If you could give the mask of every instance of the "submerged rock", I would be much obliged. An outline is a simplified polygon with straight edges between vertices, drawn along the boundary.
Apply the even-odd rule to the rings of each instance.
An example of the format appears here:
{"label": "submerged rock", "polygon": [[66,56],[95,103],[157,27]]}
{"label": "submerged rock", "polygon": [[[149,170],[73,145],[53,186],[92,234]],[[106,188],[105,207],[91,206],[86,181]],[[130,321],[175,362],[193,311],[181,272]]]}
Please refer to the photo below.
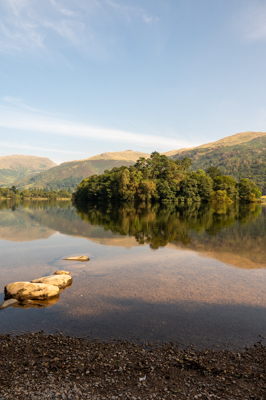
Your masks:
{"label": "submerged rock", "polygon": [[18,300],[26,300],[30,299],[32,300],[37,299],[35,300],[42,299],[48,299],[58,295],[59,293],[59,288],[56,286],[48,284],[31,282],[15,282],[5,286],[5,299],[14,298]]}
{"label": "submerged rock", "polygon": [[61,270],[57,270],[59,271],[55,271],[54,274],[55,275],[70,275],[70,272],[69,271]]}
{"label": "submerged rock", "polygon": [[89,261],[89,258],[85,256],[79,256],[75,257],[69,257],[62,260],[78,261],[85,262],[85,261]]}
{"label": "submerged rock", "polygon": [[70,275],[62,274],[60,275],[52,275],[44,277],[39,278],[31,281],[33,283],[40,283],[49,285],[53,285],[61,289],[62,288],[64,288],[72,283],[72,278]]}
{"label": "submerged rock", "polygon": [[18,303],[18,300],[12,298],[8,300],[6,300],[0,304],[0,310],[6,309],[7,308],[11,306],[13,306]]}

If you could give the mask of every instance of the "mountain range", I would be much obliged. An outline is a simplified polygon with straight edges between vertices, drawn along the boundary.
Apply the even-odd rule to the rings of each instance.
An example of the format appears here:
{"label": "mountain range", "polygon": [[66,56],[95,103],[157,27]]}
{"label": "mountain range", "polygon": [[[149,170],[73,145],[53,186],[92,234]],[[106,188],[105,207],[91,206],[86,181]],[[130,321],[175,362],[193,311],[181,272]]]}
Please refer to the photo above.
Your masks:
{"label": "mountain range", "polygon": [[[102,174],[104,170],[122,166],[123,165],[128,166],[132,165],[141,157],[147,158],[151,154],[129,150],[119,152],[110,152],[97,155],[87,159],[67,162],[57,165],[47,158],[20,155],[12,156],[0,157],[0,186],[9,186],[14,185],[20,189],[26,188],[43,187],[50,189],[59,189],[71,187],[73,188],[83,179],[94,174]],[[201,145],[196,147],[174,150],[164,153],[168,157],[174,159],[188,157],[192,159],[192,170],[202,169],[205,170],[212,165],[218,167],[223,174],[231,176],[238,181],[242,178],[248,178],[254,180],[265,195],[266,191],[266,132],[245,132],[225,137],[217,141]]]}
{"label": "mountain range", "polygon": [[25,177],[29,177],[51,168],[57,165],[52,161],[48,158],[34,156],[14,155],[0,157],[0,186],[9,186],[13,185],[15,181],[19,181]]}
{"label": "mountain range", "polygon": [[[11,183],[20,189],[28,188],[27,189],[38,187],[39,188],[47,187],[49,190],[54,189],[59,189],[72,187],[73,188],[83,179],[94,174],[101,174],[107,169],[111,169],[115,167],[119,167],[123,165],[128,166],[135,164],[140,157],[148,158],[151,154],[129,150],[121,152],[109,152],[100,154],[87,159],[67,162],[57,165],[51,162],[53,165],[45,170],[36,174],[24,175],[23,178],[16,179]],[[0,181],[0,185],[4,187],[4,182]],[[28,156],[19,156],[23,158]]]}

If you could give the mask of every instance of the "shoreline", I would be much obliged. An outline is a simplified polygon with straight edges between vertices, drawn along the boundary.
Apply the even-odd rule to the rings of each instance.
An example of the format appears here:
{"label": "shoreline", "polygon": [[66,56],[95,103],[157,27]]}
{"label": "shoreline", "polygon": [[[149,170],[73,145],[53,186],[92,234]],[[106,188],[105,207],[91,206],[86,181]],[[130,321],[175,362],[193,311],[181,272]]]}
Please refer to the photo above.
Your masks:
{"label": "shoreline", "polygon": [[35,197],[13,198],[7,197],[9,198],[5,197],[0,197],[0,200],[31,200],[29,201],[36,200],[61,200],[59,201],[64,200],[71,201],[71,198],[59,198],[61,197],[53,198],[47,198]]}
{"label": "shoreline", "polygon": [[211,349],[197,350],[192,346],[182,350],[176,343],[154,344],[147,343],[137,344],[130,341],[100,341],[96,339],[77,338],[63,335],[59,333],[47,335],[41,332],[14,335],[8,334],[0,334],[1,351],[0,356],[0,399],[33,399],[40,398],[113,400],[124,399],[154,399],[159,400],[188,398],[193,399],[264,399],[266,395],[266,370],[265,366],[266,348],[260,341],[253,346],[240,350],[217,350]]}

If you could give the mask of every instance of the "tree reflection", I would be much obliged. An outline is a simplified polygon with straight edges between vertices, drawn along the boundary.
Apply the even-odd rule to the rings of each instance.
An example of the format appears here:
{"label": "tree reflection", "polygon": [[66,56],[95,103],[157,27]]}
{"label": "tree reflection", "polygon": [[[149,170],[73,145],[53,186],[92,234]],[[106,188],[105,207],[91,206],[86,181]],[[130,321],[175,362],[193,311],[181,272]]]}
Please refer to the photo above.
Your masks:
{"label": "tree reflection", "polygon": [[142,203],[135,208],[134,204],[129,204],[118,207],[108,206],[78,207],[77,211],[79,216],[85,221],[93,225],[98,225],[103,226],[105,230],[110,230],[115,234],[135,236],[136,241],[140,244],[149,244],[152,249],[157,249],[170,243],[176,242],[186,246],[191,243],[191,235],[193,231],[199,233],[205,233],[210,236],[215,236],[222,230],[236,223],[245,224],[257,218],[261,211],[261,205],[256,203],[246,204],[218,204],[204,205],[199,203],[195,203],[186,206],[176,205],[172,203],[163,205],[157,204],[148,204]]}

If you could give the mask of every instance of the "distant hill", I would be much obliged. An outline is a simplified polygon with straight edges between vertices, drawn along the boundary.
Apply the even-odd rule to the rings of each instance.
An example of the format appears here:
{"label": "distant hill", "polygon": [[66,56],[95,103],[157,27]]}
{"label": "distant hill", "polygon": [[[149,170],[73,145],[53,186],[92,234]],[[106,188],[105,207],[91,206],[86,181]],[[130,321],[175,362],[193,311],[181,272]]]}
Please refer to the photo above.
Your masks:
{"label": "distant hill", "polygon": [[11,186],[16,180],[20,180],[27,176],[41,172],[55,166],[56,164],[48,158],[34,156],[16,155],[11,155],[9,156],[0,157],[0,186]]}
{"label": "distant hill", "polygon": [[170,158],[175,159],[187,157],[191,158],[193,162],[192,167],[193,170],[201,169],[205,170],[212,165],[217,167],[221,170],[223,174],[231,176],[238,181],[242,178],[248,178],[252,180],[257,184],[264,194],[266,194],[266,132],[245,132],[229,136],[215,142],[208,143],[194,148],[176,150],[165,153],[164,154]]}
{"label": "distant hill", "polygon": [[81,180],[91,175],[103,173],[106,168],[110,170],[115,167],[119,167],[123,165],[128,166],[133,165],[141,156],[146,158],[151,155],[147,153],[136,152],[129,150],[119,152],[109,152],[94,156],[88,159],[66,162],[52,168],[44,172],[27,177],[16,181],[15,184],[19,189],[25,188],[42,187],[47,187],[50,189],[59,189],[71,187],[75,187]]}
{"label": "distant hill", "polygon": [[115,160],[119,161],[120,160],[132,162],[133,160],[134,164],[140,157],[144,157],[146,158],[150,157],[150,153],[143,153],[138,151],[126,150],[127,151],[117,152],[108,152],[97,155],[90,158],[87,160]]}

